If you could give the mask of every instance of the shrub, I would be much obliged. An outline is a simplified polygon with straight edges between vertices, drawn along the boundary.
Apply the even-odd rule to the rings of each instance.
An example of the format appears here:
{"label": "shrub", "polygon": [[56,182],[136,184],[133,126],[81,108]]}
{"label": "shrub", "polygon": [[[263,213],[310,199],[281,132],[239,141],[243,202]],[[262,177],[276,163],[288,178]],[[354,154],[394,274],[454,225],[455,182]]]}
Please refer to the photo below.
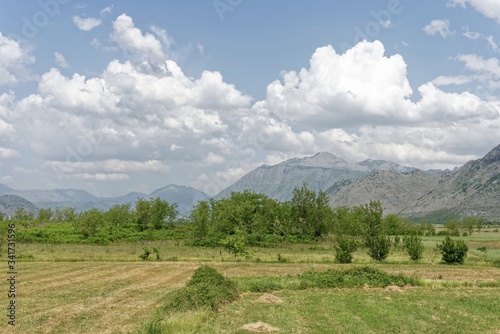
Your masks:
{"label": "shrub", "polygon": [[334,247],[336,252],[335,257],[336,261],[340,263],[352,263],[352,253],[356,251],[359,245],[355,239],[342,237],[337,237]]}
{"label": "shrub", "polygon": [[422,242],[422,238],[420,236],[416,235],[408,235],[403,237],[403,245],[405,250],[410,257],[411,260],[416,261],[420,260],[422,257],[424,246]]}
{"label": "shrub", "polygon": [[151,251],[148,247],[144,247],[144,249],[143,247],[144,253],[138,256],[143,260],[145,260],[145,261],[149,259],[149,255],[153,253]]}
{"label": "shrub", "polygon": [[367,239],[365,243],[368,248],[368,253],[371,258],[377,261],[381,261],[385,259],[389,254],[391,245],[391,241],[389,237],[385,235],[377,235],[371,237]]}
{"label": "shrub", "polygon": [[467,255],[468,248],[463,240],[452,240],[448,235],[441,244],[437,244],[437,248],[438,248],[442,255],[442,261],[447,264],[455,264],[453,263],[463,264],[464,260]]}

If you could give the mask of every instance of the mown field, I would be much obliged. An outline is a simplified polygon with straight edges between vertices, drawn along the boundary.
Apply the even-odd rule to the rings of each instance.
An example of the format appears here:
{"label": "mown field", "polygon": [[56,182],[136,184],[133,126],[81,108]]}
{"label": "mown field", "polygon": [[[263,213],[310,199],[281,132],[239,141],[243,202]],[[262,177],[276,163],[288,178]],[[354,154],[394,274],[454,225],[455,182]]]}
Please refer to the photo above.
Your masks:
{"label": "mown field", "polygon": [[[244,292],[236,302],[224,305],[216,312],[204,310],[164,315],[165,333],[251,333],[241,327],[246,324],[260,321],[278,329],[282,333],[500,333],[500,234],[490,229],[463,238],[469,246],[469,253],[464,265],[440,265],[440,255],[434,248],[444,237],[424,237],[425,248],[423,259],[418,263],[411,262],[400,247],[394,250],[385,262],[377,263],[370,259],[363,248],[355,252],[353,264],[343,265],[334,263],[334,252],[330,241],[307,244],[291,244],[273,248],[251,248],[251,258],[236,258],[218,248],[197,248],[184,245],[184,241],[167,241],[113,244],[108,246],[35,244],[17,243],[17,324],[15,328],[8,327],[6,317],[0,329],[5,333],[138,333],[143,324],[154,317],[157,309],[165,302],[169,292],[182,288],[201,263],[210,265],[228,277],[240,282],[252,277],[295,275],[311,270],[325,270],[329,268],[348,268],[368,265],[392,274],[402,274],[420,279],[421,285],[391,290],[376,287],[294,290],[284,289],[267,292],[282,299],[281,303],[264,303],[257,300],[264,292]],[[156,246],[160,250],[161,260],[142,261],[139,257],[145,246]],[[2,305],[7,305],[7,283],[4,283],[4,293],[0,293]],[[482,246],[488,247],[486,253],[477,250]]]}

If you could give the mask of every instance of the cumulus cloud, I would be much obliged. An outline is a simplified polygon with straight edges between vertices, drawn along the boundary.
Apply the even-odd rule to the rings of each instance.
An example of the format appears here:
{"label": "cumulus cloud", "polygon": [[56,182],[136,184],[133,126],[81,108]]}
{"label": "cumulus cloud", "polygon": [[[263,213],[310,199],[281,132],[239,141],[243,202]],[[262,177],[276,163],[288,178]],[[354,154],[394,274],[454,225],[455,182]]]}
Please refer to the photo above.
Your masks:
{"label": "cumulus cloud", "polygon": [[423,28],[424,32],[428,35],[432,35],[433,36],[438,34],[442,36],[440,37],[446,38],[455,34],[455,31],[451,31],[450,28],[450,24],[449,20],[432,20],[430,23]]}
{"label": "cumulus cloud", "polygon": [[[100,182],[125,181],[136,184],[138,179],[152,186],[160,186],[159,182],[188,183],[210,193],[216,193],[263,163],[276,163],[284,159],[328,151],[355,162],[368,158],[385,159],[422,168],[452,168],[473,158],[478,149],[485,151],[500,142],[500,104],[485,101],[471,92],[449,93],[441,90],[440,86],[464,83],[479,76],[495,79],[500,75],[500,66],[495,58],[485,59],[475,55],[461,55],[457,58],[472,74],[465,76],[442,76],[413,90],[407,78],[407,65],[400,54],[387,55],[383,43],[364,41],[343,53],[339,53],[331,46],[319,47],[311,56],[308,66],[297,71],[284,71],[281,77],[268,85],[264,99],[256,101],[226,81],[219,71],[205,71],[195,78],[187,77],[176,62],[165,58],[171,40],[164,30],[155,27],[150,33],[141,31],[126,14],[122,14],[113,24],[112,39],[133,57],[128,60],[111,60],[99,75],[87,76],[77,72],[67,76],[54,68],[40,75],[37,92],[18,99],[13,92],[0,94],[0,161],[28,170],[34,167],[21,158],[28,156],[37,160],[43,179],[61,186],[73,181],[93,185]],[[4,175],[20,176],[7,170]]]}
{"label": "cumulus cloud", "polygon": [[74,17],[73,15],[73,22],[76,26],[79,29],[83,31],[89,31],[93,29],[102,24],[102,21],[96,18],[88,17],[80,17],[75,15]]}
{"label": "cumulus cloud", "polygon": [[19,42],[4,35],[0,31],[0,85],[5,84],[10,84],[34,78],[29,73],[27,66],[35,62],[35,58],[29,55],[27,49],[23,48]]}
{"label": "cumulus cloud", "polygon": [[339,54],[330,46],[318,48],[311,57],[309,69],[303,69],[298,72],[293,71],[282,73],[283,81],[275,81],[267,87],[267,96],[264,102],[263,107],[276,113],[283,118],[320,128],[342,127],[365,122],[383,122],[395,119],[403,120],[412,118],[411,109],[411,103],[407,98],[413,93],[406,76],[406,65],[401,55],[385,56],[384,46],[378,40],[372,43],[364,41],[358,44],[343,54]]}
{"label": "cumulus cloud", "polygon": [[136,27],[131,17],[125,14],[121,14],[113,23],[113,30],[111,37],[123,50],[147,59],[150,60],[160,61],[165,59],[165,55],[162,44],[153,34],[149,33],[143,34],[141,30]]}
{"label": "cumulus cloud", "polygon": [[468,4],[472,7],[477,11],[489,18],[494,19],[500,24],[500,2],[493,0],[451,0],[447,3],[453,6],[459,5],[465,8]]}

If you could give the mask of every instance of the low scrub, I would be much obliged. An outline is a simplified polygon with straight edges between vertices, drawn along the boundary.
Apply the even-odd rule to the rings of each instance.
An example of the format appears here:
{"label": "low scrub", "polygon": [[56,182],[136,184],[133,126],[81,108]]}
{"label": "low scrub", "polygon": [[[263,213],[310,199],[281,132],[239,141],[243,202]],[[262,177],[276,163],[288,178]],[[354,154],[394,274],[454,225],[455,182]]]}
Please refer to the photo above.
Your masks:
{"label": "low scrub", "polygon": [[417,286],[422,284],[419,279],[402,275],[392,275],[375,268],[365,266],[342,270],[332,269],[320,272],[314,271],[309,271],[296,276],[266,277],[245,277],[236,279],[239,287],[240,291],[263,292],[285,289],[294,290],[299,290],[311,288],[352,288],[363,287],[365,284],[371,287],[385,287],[391,285],[401,286],[408,285],[412,285]]}

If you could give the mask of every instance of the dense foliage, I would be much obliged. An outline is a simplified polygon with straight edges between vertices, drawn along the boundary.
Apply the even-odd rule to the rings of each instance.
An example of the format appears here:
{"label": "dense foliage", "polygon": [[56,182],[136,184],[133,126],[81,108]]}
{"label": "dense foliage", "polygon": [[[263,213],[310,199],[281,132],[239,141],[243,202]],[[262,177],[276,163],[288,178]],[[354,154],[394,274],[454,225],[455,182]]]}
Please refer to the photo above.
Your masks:
{"label": "dense foliage", "polygon": [[442,243],[437,244],[437,248],[438,248],[442,255],[442,261],[447,264],[463,264],[464,260],[467,255],[468,247],[463,240],[454,240],[448,235]]}

